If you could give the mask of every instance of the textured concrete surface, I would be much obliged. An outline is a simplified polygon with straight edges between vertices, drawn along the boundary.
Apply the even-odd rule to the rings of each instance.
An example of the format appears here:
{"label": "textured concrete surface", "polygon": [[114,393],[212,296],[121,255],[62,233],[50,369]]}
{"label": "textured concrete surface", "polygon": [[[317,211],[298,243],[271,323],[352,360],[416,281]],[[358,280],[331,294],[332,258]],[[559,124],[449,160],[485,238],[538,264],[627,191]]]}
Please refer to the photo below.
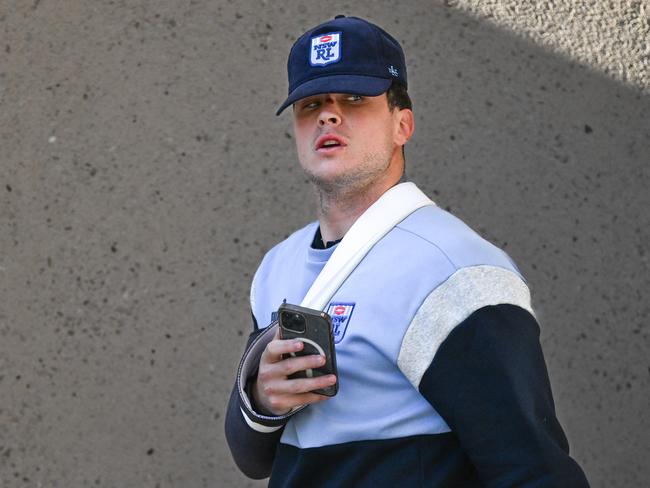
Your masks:
{"label": "textured concrete surface", "polygon": [[578,2],[566,0],[525,1],[507,0],[448,0],[447,4],[470,13],[480,19],[497,26],[504,26],[538,44],[609,75],[650,95],[650,2],[646,0],[591,0]]}
{"label": "textured concrete surface", "polygon": [[273,116],[286,91],[284,68],[290,44],[304,29],[339,12],[367,16],[395,34],[406,50],[417,125],[415,137],[407,149],[408,174],[429,194],[512,255],[528,279],[542,327],[542,338],[558,410],[575,455],[595,487],[627,487],[647,484],[649,362],[648,357],[649,128],[647,2],[580,2],[517,3],[513,2],[412,2],[364,1],[321,4],[205,1],[0,1],[0,487],[152,487],[259,486],[241,476],[230,459],[222,431],[224,409],[236,365],[249,329],[248,281],[266,249],[312,217],[310,190],[295,161],[290,116]]}

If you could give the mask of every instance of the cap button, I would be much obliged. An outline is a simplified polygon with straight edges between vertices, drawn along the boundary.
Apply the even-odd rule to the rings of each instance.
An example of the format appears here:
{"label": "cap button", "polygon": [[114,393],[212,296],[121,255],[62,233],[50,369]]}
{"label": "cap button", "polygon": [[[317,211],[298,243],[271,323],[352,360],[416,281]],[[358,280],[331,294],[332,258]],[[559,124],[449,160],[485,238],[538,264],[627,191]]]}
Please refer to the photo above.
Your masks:
{"label": "cap button", "polygon": [[338,15],[337,15],[333,18],[335,19],[344,18],[347,16],[340,14]]}

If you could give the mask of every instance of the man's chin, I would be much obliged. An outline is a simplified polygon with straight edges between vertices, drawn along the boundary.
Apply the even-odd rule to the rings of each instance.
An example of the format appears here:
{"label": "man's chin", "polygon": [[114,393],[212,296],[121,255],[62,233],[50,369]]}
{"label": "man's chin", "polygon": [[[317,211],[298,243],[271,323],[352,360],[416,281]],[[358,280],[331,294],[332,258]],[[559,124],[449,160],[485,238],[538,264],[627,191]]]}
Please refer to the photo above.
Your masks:
{"label": "man's chin", "polygon": [[339,176],[333,176],[329,175],[325,176],[321,175],[307,174],[309,181],[319,190],[327,192],[339,191],[347,185],[346,178]]}
{"label": "man's chin", "polygon": [[319,192],[335,195],[340,195],[362,191],[363,189],[371,184],[363,175],[346,173],[340,174],[314,174],[306,173],[310,181]]}

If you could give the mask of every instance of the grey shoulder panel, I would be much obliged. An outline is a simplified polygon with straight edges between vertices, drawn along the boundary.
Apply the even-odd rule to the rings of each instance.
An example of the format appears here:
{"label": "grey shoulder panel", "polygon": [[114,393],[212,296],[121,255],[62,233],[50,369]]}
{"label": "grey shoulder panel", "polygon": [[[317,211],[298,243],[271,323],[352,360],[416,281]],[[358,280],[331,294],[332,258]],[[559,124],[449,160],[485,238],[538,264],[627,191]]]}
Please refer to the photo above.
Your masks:
{"label": "grey shoulder panel", "polygon": [[512,271],[501,267],[485,265],[478,265],[459,269],[429,294],[418,310],[404,335],[398,358],[398,366],[411,383],[417,388],[425,372],[431,363],[439,347],[455,327],[477,310],[490,305],[511,304],[525,309],[534,315],[531,304],[529,289],[519,275]]}

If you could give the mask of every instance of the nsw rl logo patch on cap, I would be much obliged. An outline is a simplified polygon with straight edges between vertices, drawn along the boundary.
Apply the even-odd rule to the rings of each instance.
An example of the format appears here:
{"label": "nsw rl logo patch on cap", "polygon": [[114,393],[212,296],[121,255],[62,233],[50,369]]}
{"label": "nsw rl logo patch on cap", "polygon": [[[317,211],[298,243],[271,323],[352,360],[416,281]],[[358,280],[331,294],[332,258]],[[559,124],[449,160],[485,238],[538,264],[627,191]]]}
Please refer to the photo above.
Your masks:
{"label": "nsw rl logo patch on cap", "polygon": [[313,66],[322,66],[339,61],[341,58],[341,52],[340,48],[341,44],[341,32],[331,32],[333,33],[324,34],[311,38],[310,63]]}

